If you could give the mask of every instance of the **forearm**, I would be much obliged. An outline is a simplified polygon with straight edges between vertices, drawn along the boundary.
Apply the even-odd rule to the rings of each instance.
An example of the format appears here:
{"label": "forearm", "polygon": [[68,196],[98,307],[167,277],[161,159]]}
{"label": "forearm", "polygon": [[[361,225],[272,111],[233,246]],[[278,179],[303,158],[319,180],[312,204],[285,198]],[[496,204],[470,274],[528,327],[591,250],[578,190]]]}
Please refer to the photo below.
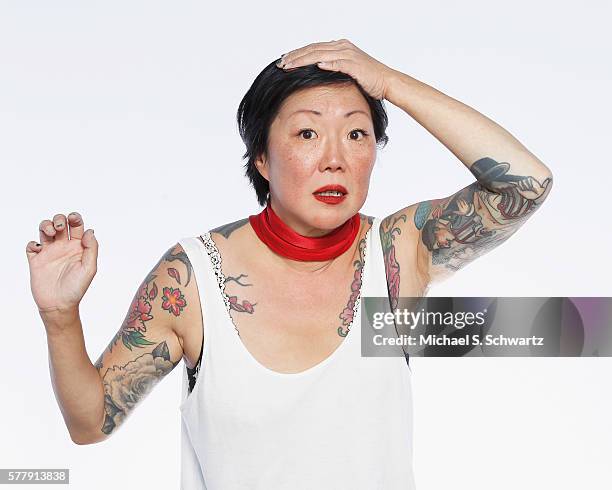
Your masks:
{"label": "forearm", "polygon": [[50,372],[53,389],[65,422],[73,441],[80,444],[94,442],[104,438],[101,428],[104,415],[104,391],[102,381],[98,372],[87,355],[79,313],[77,309],[63,312],[40,313],[46,328],[49,357]]}
{"label": "forearm", "polygon": [[551,171],[536,157],[505,129],[476,110],[424,83],[393,69],[389,77],[385,97],[388,101],[405,111],[445,146],[469,169],[475,161],[485,157],[501,162],[506,162],[511,166],[506,173],[517,176],[532,177],[541,182],[547,177],[551,175]]}

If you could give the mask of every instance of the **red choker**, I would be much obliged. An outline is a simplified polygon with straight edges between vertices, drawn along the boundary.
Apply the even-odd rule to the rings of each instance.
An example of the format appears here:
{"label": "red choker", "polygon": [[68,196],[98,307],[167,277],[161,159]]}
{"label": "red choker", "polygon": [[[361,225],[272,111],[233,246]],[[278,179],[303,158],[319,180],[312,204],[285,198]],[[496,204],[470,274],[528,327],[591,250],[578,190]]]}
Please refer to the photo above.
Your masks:
{"label": "red choker", "polygon": [[321,237],[308,237],[298,234],[281,220],[268,204],[261,213],[249,216],[249,221],[258,237],[274,252],[290,259],[300,261],[323,261],[332,259],[340,255],[350,248],[358,233],[360,226],[360,218],[358,213],[328,234]]}

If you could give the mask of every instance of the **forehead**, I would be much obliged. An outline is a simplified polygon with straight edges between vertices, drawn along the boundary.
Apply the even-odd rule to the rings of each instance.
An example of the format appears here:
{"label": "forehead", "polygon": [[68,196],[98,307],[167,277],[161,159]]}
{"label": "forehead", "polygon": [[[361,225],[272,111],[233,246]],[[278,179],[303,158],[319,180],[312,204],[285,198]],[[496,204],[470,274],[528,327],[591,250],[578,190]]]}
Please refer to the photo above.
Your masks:
{"label": "forehead", "polygon": [[[296,111],[317,111],[324,117],[343,117],[348,113],[352,111],[363,111],[368,118],[370,118],[370,109],[367,102],[357,87],[352,84],[309,87],[295,92],[285,99],[279,110],[278,115],[278,119],[286,119],[292,117],[296,117]],[[316,117],[321,117],[311,112],[297,112],[297,114],[308,115]],[[358,112],[356,113],[365,116]]]}

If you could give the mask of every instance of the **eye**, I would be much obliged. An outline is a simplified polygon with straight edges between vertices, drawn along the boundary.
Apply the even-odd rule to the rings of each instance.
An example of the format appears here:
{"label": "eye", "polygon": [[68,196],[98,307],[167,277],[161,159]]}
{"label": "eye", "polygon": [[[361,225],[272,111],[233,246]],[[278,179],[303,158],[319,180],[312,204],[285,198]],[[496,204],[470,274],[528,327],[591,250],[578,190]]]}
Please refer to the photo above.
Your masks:
{"label": "eye", "polygon": [[[361,129],[353,129],[349,134],[351,135],[359,133],[363,133],[362,134],[364,138],[370,134],[366,131]],[[358,141],[360,140],[355,138],[354,138],[350,138]]]}
{"label": "eye", "polygon": [[[301,135],[304,133],[312,135],[313,133],[316,134],[313,129],[307,128],[305,129],[303,129],[297,134]],[[307,137],[309,138],[304,138],[308,140],[313,139],[312,136]]]}
{"label": "eye", "polygon": [[[300,130],[298,134],[299,135],[307,134],[308,136],[309,137],[304,138],[308,140],[313,139],[312,135],[317,133],[315,131],[309,128],[305,128],[305,129]],[[354,129],[348,134],[353,135],[360,133],[364,136],[360,139],[362,139],[369,135],[370,134],[366,131],[362,129]],[[352,139],[356,141],[357,141],[361,140],[358,138],[353,137],[349,138]]]}

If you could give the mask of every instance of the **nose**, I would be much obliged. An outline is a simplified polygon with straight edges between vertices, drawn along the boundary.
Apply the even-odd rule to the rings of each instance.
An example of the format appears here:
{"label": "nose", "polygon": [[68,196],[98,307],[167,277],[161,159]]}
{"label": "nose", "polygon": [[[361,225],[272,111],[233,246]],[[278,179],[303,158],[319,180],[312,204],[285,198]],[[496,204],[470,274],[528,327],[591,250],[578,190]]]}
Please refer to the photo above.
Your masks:
{"label": "nose", "polygon": [[335,140],[329,140],[326,144],[325,150],[322,155],[319,165],[319,169],[321,172],[330,171],[334,172],[339,170],[344,171],[346,168],[346,162],[342,148],[341,143]]}

